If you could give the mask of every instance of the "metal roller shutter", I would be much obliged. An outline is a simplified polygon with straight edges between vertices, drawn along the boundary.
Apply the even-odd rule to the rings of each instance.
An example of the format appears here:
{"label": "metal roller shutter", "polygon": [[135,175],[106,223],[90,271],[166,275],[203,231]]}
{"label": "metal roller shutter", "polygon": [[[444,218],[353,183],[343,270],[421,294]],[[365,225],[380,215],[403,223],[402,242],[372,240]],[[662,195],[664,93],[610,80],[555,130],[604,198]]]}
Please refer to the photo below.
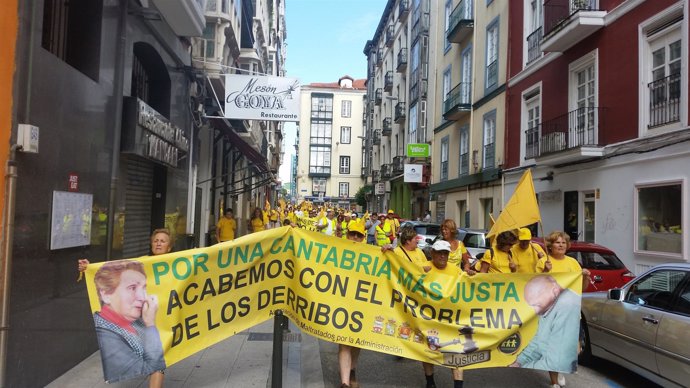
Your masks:
{"label": "metal roller shutter", "polygon": [[129,258],[150,254],[151,214],[151,209],[153,185],[153,175],[154,167],[153,162],[134,156],[128,156],[125,161],[126,165],[127,173],[125,208],[124,240],[123,251],[123,258]]}

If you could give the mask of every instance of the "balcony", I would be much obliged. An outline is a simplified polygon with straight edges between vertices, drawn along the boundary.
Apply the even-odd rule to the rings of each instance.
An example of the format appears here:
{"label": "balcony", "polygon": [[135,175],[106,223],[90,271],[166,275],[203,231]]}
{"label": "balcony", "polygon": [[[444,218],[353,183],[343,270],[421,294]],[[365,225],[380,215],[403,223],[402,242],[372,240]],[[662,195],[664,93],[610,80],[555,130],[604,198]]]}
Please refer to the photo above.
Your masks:
{"label": "balcony", "polygon": [[650,129],[666,125],[680,121],[680,98],[681,94],[680,85],[681,77],[680,73],[674,73],[667,77],[648,83],[649,97],[649,121],[648,128]]}
{"label": "balcony", "polygon": [[382,138],[381,131],[382,133],[381,129],[378,129],[374,130],[372,138],[372,144],[375,145],[380,145],[381,143],[381,136]]}
{"label": "balcony", "polygon": [[384,78],[384,91],[389,92],[392,90],[393,86],[393,71],[387,71]]}
{"label": "balcony", "polygon": [[176,35],[186,37],[195,37],[202,36],[206,21],[204,13],[204,2],[200,0],[179,0],[175,1],[163,0],[152,0],[161,15]]}
{"label": "balcony", "polygon": [[392,121],[391,117],[387,117],[383,119],[382,136],[390,136],[392,133]]}
{"label": "balcony", "polygon": [[598,9],[598,1],[594,0],[546,0],[544,3],[544,37],[540,48],[545,52],[563,52],[592,34],[604,26],[604,21],[607,11]]}
{"label": "balcony", "polygon": [[474,27],[473,11],[472,7],[473,0],[463,0],[455,7],[450,16],[449,25],[446,35],[449,42],[454,43],[460,43],[472,35]]}
{"label": "balcony", "polygon": [[395,177],[396,176],[404,173],[404,165],[406,160],[406,156],[396,156],[393,158],[392,169],[392,173]]}
{"label": "balcony", "polygon": [[381,179],[381,174],[380,170],[372,170],[372,181],[375,182],[379,182]]}
{"label": "balcony", "polygon": [[398,53],[397,56],[397,63],[396,71],[400,73],[404,73],[406,71],[408,62],[407,48],[401,48]]}
{"label": "balcony", "polygon": [[377,50],[376,60],[377,66],[381,66],[383,62],[383,56],[384,56],[382,47]]}
{"label": "balcony", "polygon": [[470,114],[472,109],[471,100],[471,82],[462,82],[457,85],[449,92],[444,101],[444,113],[443,115],[444,119],[456,121],[466,117]]}
{"label": "balcony", "polygon": [[404,101],[399,101],[395,106],[394,122],[399,124],[405,121],[406,117],[406,106]]}
{"label": "balcony", "polygon": [[392,165],[390,164],[385,164],[381,166],[381,179],[383,180],[387,180],[391,178],[392,178]]}
{"label": "balcony", "polygon": [[409,0],[400,0],[398,4],[398,16],[400,21],[402,22],[406,19],[409,14]]}
{"label": "balcony", "polygon": [[[532,154],[537,149],[539,150],[538,163],[546,165],[556,165],[589,159],[602,157],[604,148],[598,145],[598,136],[599,128],[604,126],[604,116],[605,108],[593,107],[582,107],[551,120],[545,121],[541,124],[541,132],[536,145],[532,140]],[[536,136],[531,134],[533,140]]]}
{"label": "balcony", "polygon": [[367,113],[365,110],[363,113],[363,123],[366,123],[367,121]]}
{"label": "balcony", "polygon": [[527,65],[538,59],[542,57],[541,43],[543,38],[543,29],[541,26],[527,37]]}
{"label": "balcony", "polygon": [[460,155],[460,164],[459,168],[460,172],[459,175],[462,176],[467,176],[469,173],[469,154],[470,153],[466,152]]}
{"label": "balcony", "polygon": [[368,169],[368,167],[366,166],[362,166],[361,169],[361,175],[360,173],[361,178],[365,178],[369,176]]}
{"label": "balcony", "polygon": [[392,46],[394,42],[395,32],[395,25],[392,24],[387,27],[385,37],[385,43],[386,47],[390,47]]}
{"label": "balcony", "polygon": [[376,106],[377,106],[381,105],[382,99],[382,95],[383,91],[382,88],[377,88],[375,92],[375,99],[374,101]]}

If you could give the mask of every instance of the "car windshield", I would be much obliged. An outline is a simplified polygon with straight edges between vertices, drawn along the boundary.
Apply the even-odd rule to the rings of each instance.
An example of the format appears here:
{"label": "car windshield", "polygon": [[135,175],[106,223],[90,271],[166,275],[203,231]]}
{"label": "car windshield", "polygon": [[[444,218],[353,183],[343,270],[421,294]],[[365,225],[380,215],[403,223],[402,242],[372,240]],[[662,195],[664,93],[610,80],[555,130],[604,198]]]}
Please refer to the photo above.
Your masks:
{"label": "car windshield", "polygon": [[420,235],[436,235],[440,234],[440,226],[436,225],[420,225],[414,227],[415,231]]}
{"label": "car windshield", "polygon": [[567,253],[568,255],[577,259],[577,260],[583,268],[599,270],[612,270],[621,269],[625,267],[621,260],[617,258],[614,254],[594,252],[583,252],[585,251],[577,252],[572,251]]}
{"label": "car windshield", "polygon": [[483,248],[490,249],[489,241],[485,239],[485,234],[475,234],[469,233],[464,237],[463,242],[466,247],[475,248]]}

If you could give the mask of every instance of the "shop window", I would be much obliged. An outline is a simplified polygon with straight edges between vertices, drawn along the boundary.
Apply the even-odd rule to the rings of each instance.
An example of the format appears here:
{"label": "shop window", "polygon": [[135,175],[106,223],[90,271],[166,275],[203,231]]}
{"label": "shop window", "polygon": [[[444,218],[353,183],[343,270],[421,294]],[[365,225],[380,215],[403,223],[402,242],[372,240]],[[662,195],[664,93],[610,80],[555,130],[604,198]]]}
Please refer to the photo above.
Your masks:
{"label": "shop window", "polygon": [[643,251],[656,252],[666,254],[681,255],[683,251],[682,215],[684,211],[682,207],[682,183],[660,185],[637,187],[637,251]]}

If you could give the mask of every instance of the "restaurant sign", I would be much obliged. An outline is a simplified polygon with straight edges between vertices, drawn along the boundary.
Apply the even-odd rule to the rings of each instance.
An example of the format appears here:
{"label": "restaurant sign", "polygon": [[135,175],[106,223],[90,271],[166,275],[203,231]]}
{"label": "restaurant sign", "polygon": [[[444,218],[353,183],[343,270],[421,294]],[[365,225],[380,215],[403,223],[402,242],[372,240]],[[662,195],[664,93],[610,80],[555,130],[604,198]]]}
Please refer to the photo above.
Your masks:
{"label": "restaurant sign", "polygon": [[225,108],[224,113],[226,118],[231,119],[265,120],[274,121],[300,121],[300,82],[295,78],[249,75],[227,74],[225,81]]}
{"label": "restaurant sign", "polygon": [[172,167],[176,168],[183,154],[188,152],[189,146],[189,140],[182,129],[171,123],[163,116],[143,101],[134,97],[125,97],[123,109],[123,125],[122,152],[135,154]]}

